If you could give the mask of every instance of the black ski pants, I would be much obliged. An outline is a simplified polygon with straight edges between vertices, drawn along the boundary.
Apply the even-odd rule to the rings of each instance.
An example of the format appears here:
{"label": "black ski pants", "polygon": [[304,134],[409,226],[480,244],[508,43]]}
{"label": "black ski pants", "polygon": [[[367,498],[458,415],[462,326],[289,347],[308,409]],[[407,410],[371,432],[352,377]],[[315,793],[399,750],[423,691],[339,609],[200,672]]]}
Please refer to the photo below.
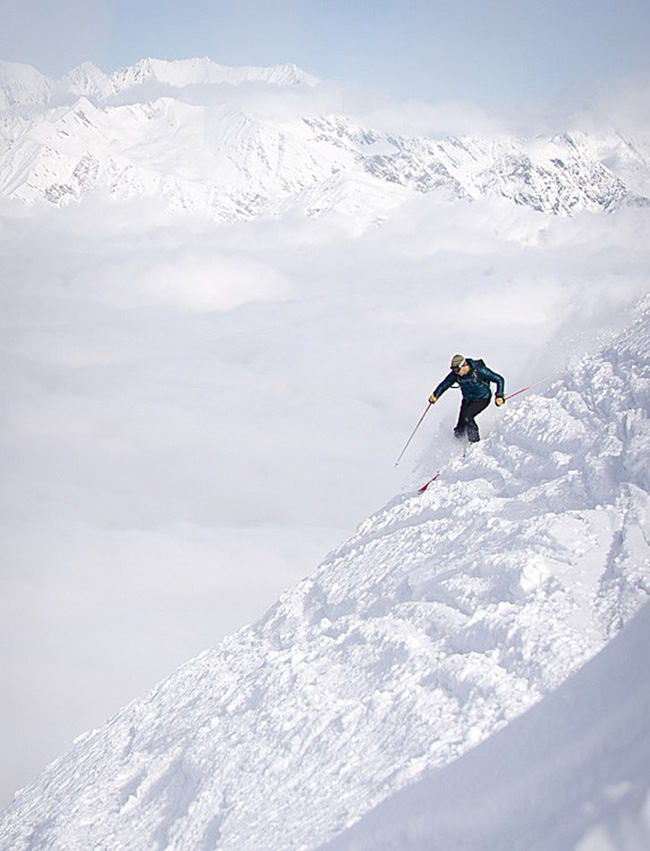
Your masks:
{"label": "black ski pants", "polygon": [[466,433],[467,439],[471,442],[478,442],[480,438],[478,426],[474,418],[485,409],[489,404],[491,397],[481,398],[482,399],[470,400],[463,399],[460,410],[458,422],[454,430],[454,434],[459,437]]}

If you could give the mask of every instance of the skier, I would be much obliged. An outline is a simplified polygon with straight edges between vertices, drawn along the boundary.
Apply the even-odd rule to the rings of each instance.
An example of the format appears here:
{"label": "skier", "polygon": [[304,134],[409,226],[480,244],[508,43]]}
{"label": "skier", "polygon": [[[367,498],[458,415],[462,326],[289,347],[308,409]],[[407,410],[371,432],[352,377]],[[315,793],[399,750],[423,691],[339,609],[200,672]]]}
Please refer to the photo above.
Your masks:
{"label": "skier", "polygon": [[455,436],[461,438],[465,433],[469,442],[478,442],[480,438],[478,426],[474,418],[487,407],[491,398],[490,382],[494,382],[496,386],[495,402],[498,407],[505,403],[505,382],[503,377],[489,369],[481,359],[474,360],[457,354],[452,357],[449,373],[435,389],[429,399],[430,404],[434,404],[443,393],[456,383],[461,387],[462,399],[458,421],[454,431]]}

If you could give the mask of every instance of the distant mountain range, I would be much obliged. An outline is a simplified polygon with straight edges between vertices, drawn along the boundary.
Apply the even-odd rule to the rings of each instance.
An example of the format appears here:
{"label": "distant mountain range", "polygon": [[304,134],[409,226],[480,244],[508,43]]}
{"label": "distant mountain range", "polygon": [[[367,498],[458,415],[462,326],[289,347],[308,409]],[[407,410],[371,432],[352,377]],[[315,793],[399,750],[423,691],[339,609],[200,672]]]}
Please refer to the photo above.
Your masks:
{"label": "distant mountain range", "polygon": [[320,82],[293,65],[233,68],[205,59],[167,61],[148,59],[108,75],[88,62],[55,81],[29,66],[0,61],[0,197],[36,204],[63,205],[78,202],[90,194],[122,199],[138,197],[156,200],[172,213],[195,212],[221,222],[282,215],[294,209],[311,217],[334,213],[370,221],[419,194],[429,194],[440,200],[502,198],[543,213],[569,215],[582,210],[613,211],[624,206],[650,205],[650,145],[644,140],[628,138],[614,129],[595,134],[575,132],[528,140],[508,135],[438,139],[391,134],[363,126],[340,114],[320,114],[315,107],[301,118],[266,119],[232,100],[233,87],[257,86],[261,93],[289,88],[316,89]]}
{"label": "distant mountain range", "polygon": [[237,85],[248,82],[257,82],[287,86],[301,84],[315,86],[319,81],[294,65],[289,64],[266,67],[234,67],[221,65],[208,58],[168,61],[164,60],[146,59],[108,75],[89,61],[84,63],[59,79],[51,79],[30,66],[0,60],[0,109],[33,104],[47,106],[66,96],[83,96],[105,100],[148,83],[153,82],[180,89],[192,85],[211,85],[222,84]]}

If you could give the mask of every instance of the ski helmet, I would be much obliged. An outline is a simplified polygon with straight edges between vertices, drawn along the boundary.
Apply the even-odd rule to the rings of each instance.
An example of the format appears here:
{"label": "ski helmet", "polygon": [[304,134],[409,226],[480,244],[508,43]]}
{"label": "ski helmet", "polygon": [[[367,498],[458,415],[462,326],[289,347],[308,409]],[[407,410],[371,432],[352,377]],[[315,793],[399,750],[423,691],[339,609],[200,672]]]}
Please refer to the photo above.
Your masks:
{"label": "ski helmet", "polygon": [[460,368],[463,363],[464,363],[465,359],[462,355],[456,354],[452,357],[450,366],[452,370]]}

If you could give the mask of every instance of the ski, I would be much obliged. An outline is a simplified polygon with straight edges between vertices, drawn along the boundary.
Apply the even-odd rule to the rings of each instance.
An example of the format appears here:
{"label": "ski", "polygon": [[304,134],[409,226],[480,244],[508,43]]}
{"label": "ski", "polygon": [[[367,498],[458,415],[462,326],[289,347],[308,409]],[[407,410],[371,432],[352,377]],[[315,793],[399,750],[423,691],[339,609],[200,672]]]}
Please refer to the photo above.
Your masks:
{"label": "ski", "polygon": [[424,493],[428,488],[430,484],[437,480],[440,474],[439,470],[434,476],[421,487],[418,489],[418,493]]}
{"label": "ski", "polygon": [[[438,479],[441,474],[441,469],[437,473],[422,486],[418,489],[417,493],[424,493],[429,487],[433,483]],[[465,446],[462,453],[460,457],[465,458],[467,454],[472,443],[468,442]]]}

